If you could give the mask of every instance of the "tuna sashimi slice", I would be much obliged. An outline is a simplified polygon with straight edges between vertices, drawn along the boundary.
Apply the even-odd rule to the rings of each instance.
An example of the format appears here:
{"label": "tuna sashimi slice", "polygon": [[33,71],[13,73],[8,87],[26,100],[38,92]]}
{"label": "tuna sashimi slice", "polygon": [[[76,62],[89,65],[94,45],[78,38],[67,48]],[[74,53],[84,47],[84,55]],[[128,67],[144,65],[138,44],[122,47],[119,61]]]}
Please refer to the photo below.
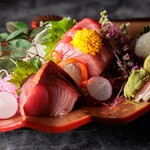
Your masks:
{"label": "tuna sashimi slice", "polygon": [[20,112],[24,117],[25,115],[32,116],[38,115],[41,116],[46,115],[47,113],[48,100],[49,98],[48,93],[46,89],[43,85],[38,83],[38,84],[33,81],[33,77],[32,75],[24,85],[23,84],[22,90],[20,96]]}
{"label": "tuna sashimi slice", "polygon": [[77,30],[81,30],[82,28],[86,28],[95,30],[96,31],[100,34],[101,26],[99,23],[99,22],[89,18],[85,18],[78,23],[66,33],[58,43],[54,49],[58,51],[61,59],[64,60],[70,58],[75,58],[82,62],[82,63],[86,64],[88,70],[89,76],[90,77],[100,75],[102,72],[111,61],[113,57],[113,55],[111,51],[104,45],[103,46],[101,52],[99,53],[95,56],[93,56],[89,54],[84,54],[81,52],[70,43],[74,34]]}
{"label": "tuna sashimi slice", "polygon": [[113,55],[107,48],[103,46],[103,48],[100,53],[94,56],[93,56],[89,54],[77,56],[75,56],[75,58],[82,62],[82,63],[86,65],[88,71],[89,77],[97,76],[100,75],[109,64],[111,61],[113,57]]}
{"label": "tuna sashimi slice", "polygon": [[31,76],[23,86],[21,91],[20,98],[20,104],[21,114],[25,116],[57,116],[66,114],[70,112],[73,108],[73,107],[79,96],[81,96],[81,91],[80,89],[73,79],[60,67],[50,60],[49,62],[43,65],[42,67],[35,75]]}

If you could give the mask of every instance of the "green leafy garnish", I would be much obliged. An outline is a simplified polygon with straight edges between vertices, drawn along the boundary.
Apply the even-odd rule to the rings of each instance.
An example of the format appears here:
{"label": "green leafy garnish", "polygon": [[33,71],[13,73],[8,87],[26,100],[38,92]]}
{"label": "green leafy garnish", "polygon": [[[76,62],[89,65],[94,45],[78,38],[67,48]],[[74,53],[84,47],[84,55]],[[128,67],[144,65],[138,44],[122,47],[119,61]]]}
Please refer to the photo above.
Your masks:
{"label": "green leafy garnish", "polygon": [[[10,59],[4,59],[0,61],[0,70],[4,69],[7,70],[8,73],[12,72],[15,67],[14,61],[13,63]],[[3,72],[1,72],[0,75],[1,78],[5,77],[6,74]]]}
{"label": "green leafy garnish", "polygon": [[0,42],[1,42],[7,39],[8,35],[7,33],[1,33],[0,36]]}
{"label": "green leafy garnish", "polygon": [[38,27],[33,30],[32,31],[30,34],[30,38],[33,38],[39,33],[45,29],[45,26],[41,26],[43,27]]}
{"label": "green leafy garnish", "polygon": [[[13,21],[6,23],[6,28],[8,32],[6,33],[1,33],[0,36],[0,64],[2,64],[7,61],[8,61],[9,64],[12,64],[12,62],[7,60],[10,60],[8,59],[21,60],[26,57],[27,51],[32,45],[30,41],[28,40],[29,38],[28,32],[28,28],[26,24],[22,22],[16,21]],[[6,66],[7,65],[1,65],[4,67],[0,67],[1,69],[10,70],[12,69],[4,66]],[[9,65],[8,66],[12,66],[10,65]]]}
{"label": "green leafy garnish", "polygon": [[29,49],[31,47],[31,43],[28,41],[24,39],[15,39],[13,40],[8,42],[11,46],[23,49]]}
{"label": "green leafy garnish", "polygon": [[28,29],[27,25],[23,22],[17,21],[10,21],[12,22],[7,22],[6,25],[7,30],[11,33],[14,33],[12,32],[20,30],[24,33],[27,34],[28,33]]}
{"label": "green leafy garnish", "polygon": [[32,74],[36,73],[40,68],[42,64],[38,58],[34,58],[30,59],[30,60],[26,62],[27,61],[21,61],[17,60],[16,63],[15,61],[16,67],[11,75],[12,75],[12,77],[10,81],[11,82],[18,86],[19,87],[21,87],[24,83],[26,78],[27,78]]}
{"label": "green leafy garnish", "polygon": [[[46,50],[46,54],[48,54],[54,47],[57,43],[62,37],[70,28],[76,24],[76,20],[69,18],[65,18],[65,16],[62,20],[58,21],[53,21],[45,22],[45,31],[44,29],[38,38],[36,42],[44,45],[48,47],[44,50]],[[40,28],[34,30],[39,31],[40,31]],[[33,32],[35,35],[35,31],[33,31],[32,34],[33,36]]]}
{"label": "green leafy garnish", "polygon": [[150,25],[146,26],[145,25],[143,32],[140,32],[140,36],[150,31]]}
{"label": "green leafy garnish", "polygon": [[18,60],[22,59],[26,57],[26,50],[24,50],[20,48],[15,47],[10,45],[6,46],[0,46],[0,51],[1,51],[6,53],[7,51],[7,55],[4,56],[2,55],[3,56],[0,60],[2,60],[3,58],[7,59],[5,58],[9,59],[11,58],[14,59],[18,59]]}

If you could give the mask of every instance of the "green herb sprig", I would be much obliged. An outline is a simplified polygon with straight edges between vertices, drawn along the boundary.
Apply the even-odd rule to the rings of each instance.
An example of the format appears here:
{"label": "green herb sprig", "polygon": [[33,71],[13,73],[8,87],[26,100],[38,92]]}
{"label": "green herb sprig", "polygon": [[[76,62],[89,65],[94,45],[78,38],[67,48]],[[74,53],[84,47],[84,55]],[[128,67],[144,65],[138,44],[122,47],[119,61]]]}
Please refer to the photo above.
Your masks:
{"label": "green herb sprig", "polygon": [[150,25],[146,26],[144,26],[144,29],[141,33],[140,31],[140,36],[148,32],[150,32]]}
{"label": "green herb sprig", "polygon": [[0,70],[2,69],[6,69],[8,72],[12,70],[13,67],[15,67],[14,63],[9,59],[20,60],[26,57],[26,50],[30,48],[32,45],[29,40],[29,33],[27,25],[25,23],[17,21],[10,21],[12,22],[7,22],[6,25],[7,32],[5,33],[1,33],[0,36]]}
{"label": "green herb sprig", "polygon": [[42,64],[40,60],[36,58],[32,58],[32,59],[27,60],[29,61],[24,61],[18,60],[15,62],[14,62],[16,66],[16,67],[11,74],[12,76],[11,80],[9,81],[13,83],[20,88],[24,83],[26,78],[27,78],[31,75],[35,73],[41,68]]}

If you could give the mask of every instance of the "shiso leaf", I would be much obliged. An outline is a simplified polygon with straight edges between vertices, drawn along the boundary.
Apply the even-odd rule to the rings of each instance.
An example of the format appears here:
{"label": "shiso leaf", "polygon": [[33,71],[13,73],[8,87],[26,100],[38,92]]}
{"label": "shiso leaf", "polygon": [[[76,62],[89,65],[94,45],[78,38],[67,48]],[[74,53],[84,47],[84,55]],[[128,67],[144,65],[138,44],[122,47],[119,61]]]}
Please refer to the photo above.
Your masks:
{"label": "shiso leaf", "polygon": [[26,57],[26,49],[22,48],[15,47],[10,45],[6,46],[0,46],[0,51],[9,51],[9,55],[6,55],[5,58],[20,59],[24,59],[22,58]]}
{"label": "shiso leaf", "polygon": [[31,47],[32,45],[30,42],[24,39],[16,39],[12,41],[9,41],[9,44],[12,46],[19,48],[23,48],[27,49]]}
{"label": "shiso leaf", "polygon": [[16,37],[22,33],[23,33],[23,30],[21,29],[19,30],[17,30],[13,32],[8,36],[6,40],[8,41]]}
{"label": "shiso leaf", "polygon": [[38,27],[31,31],[30,36],[30,38],[33,38],[39,33],[45,29],[44,25],[43,27]]}
{"label": "shiso leaf", "polygon": [[0,36],[0,42],[1,42],[7,39],[8,35],[7,33],[1,33]]}
{"label": "shiso leaf", "polygon": [[[15,66],[14,62],[11,61],[11,59],[2,59],[4,60],[0,60],[0,70],[5,69],[3,70],[7,70],[8,73],[12,72]],[[6,74],[3,72],[1,72],[0,75],[0,77],[3,77],[1,78],[5,77]]]}
{"label": "shiso leaf", "polygon": [[54,48],[57,43],[67,31],[71,28],[76,24],[76,20],[71,18],[66,18],[65,16],[62,20],[58,21],[49,21],[44,23],[45,25],[45,30],[43,31],[42,32],[39,36],[36,42],[43,45],[47,46],[47,48],[45,50],[47,54]]}
{"label": "shiso leaf", "polygon": [[11,22],[7,22],[6,25],[7,30],[11,33],[18,30],[22,30],[23,33],[27,34],[28,33],[28,29],[27,25],[23,22],[17,21],[9,21]]}
{"label": "shiso leaf", "polygon": [[21,87],[24,83],[26,78],[27,78],[31,75],[37,72],[40,67],[41,67],[41,63],[39,63],[39,60],[35,61],[37,60],[34,60],[38,58],[35,58],[33,61],[32,59],[28,61],[21,61],[17,60],[16,63],[16,67],[12,73],[11,72],[12,77],[10,81],[11,82],[15,84],[16,86]]}

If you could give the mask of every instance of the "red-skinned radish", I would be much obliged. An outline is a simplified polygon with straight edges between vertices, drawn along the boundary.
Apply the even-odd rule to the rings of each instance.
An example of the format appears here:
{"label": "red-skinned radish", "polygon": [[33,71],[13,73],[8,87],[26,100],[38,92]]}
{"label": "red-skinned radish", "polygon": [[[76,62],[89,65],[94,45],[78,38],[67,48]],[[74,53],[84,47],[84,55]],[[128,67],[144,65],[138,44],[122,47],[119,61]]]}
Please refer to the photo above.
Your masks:
{"label": "red-skinned radish", "polygon": [[14,95],[8,92],[2,91],[0,93],[0,119],[7,119],[12,117],[17,113],[18,109],[18,102]]}
{"label": "red-skinned radish", "polygon": [[111,97],[112,93],[112,86],[109,80],[103,77],[99,76],[94,76],[96,77],[91,77],[87,82],[87,88],[88,92],[90,95],[90,96],[99,101],[103,101],[107,100]]}

